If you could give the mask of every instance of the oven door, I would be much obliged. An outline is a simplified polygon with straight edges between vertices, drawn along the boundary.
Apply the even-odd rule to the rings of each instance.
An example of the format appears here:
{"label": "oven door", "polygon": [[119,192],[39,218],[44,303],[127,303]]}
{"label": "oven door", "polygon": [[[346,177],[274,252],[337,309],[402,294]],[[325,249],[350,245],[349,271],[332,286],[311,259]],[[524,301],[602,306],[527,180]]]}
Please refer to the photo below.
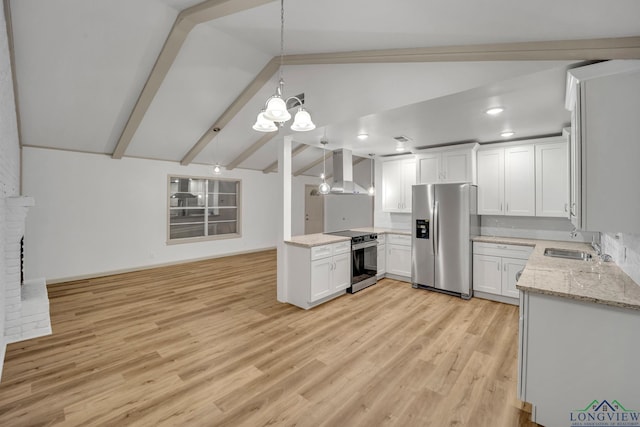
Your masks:
{"label": "oven door", "polygon": [[365,242],[356,244],[352,246],[351,282],[352,286],[351,292],[354,292],[377,282],[377,240]]}

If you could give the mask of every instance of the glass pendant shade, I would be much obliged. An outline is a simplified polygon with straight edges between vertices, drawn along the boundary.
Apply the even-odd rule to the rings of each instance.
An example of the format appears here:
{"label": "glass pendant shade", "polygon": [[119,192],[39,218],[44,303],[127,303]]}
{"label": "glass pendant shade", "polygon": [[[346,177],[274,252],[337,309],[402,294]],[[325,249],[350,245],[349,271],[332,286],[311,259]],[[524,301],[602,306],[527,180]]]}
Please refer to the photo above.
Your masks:
{"label": "glass pendant shade", "polygon": [[273,121],[269,120],[264,117],[264,112],[260,112],[257,117],[256,123],[253,125],[253,129],[257,131],[264,132],[273,132],[278,130],[278,128]]}
{"label": "glass pendant shade", "polygon": [[264,114],[264,118],[276,122],[285,122],[291,119],[291,114],[287,110],[286,104],[284,100],[278,95],[274,95],[268,100]]}
{"label": "glass pendant shade", "polygon": [[372,184],[368,189],[368,195],[372,196],[375,195],[375,188]]}
{"label": "glass pendant shade", "polygon": [[311,131],[317,126],[312,122],[310,114],[303,108],[299,108],[299,109],[295,116],[294,121],[291,127],[292,130],[297,131]]}
{"label": "glass pendant shade", "polygon": [[219,164],[217,163],[216,163],[213,169],[213,174],[216,175],[220,175],[221,173],[221,168]]}
{"label": "glass pendant shade", "polygon": [[327,182],[323,180],[323,181],[319,186],[318,191],[319,193],[324,195],[329,194],[330,191],[330,187],[328,183],[325,183]]}

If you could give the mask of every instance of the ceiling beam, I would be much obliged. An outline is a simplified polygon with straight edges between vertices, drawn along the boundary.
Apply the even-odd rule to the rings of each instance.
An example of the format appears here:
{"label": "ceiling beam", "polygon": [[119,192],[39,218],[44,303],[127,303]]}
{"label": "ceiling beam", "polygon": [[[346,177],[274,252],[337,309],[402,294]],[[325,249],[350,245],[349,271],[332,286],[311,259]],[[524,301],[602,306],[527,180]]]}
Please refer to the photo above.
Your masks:
{"label": "ceiling beam", "polygon": [[[508,43],[417,48],[374,50],[311,54],[287,55],[283,58],[283,65],[382,63],[430,62],[443,61],[496,61],[519,60],[586,60],[609,59],[640,59],[640,37],[624,37],[617,38]],[[238,97],[201,137],[182,160],[181,165],[188,165],[216,135],[210,129],[226,125],[275,73],[279,65],[278,57],[274,57]]]}
{"label": "ceiling beam", "polygon": [[227,165],[224,167],[228,170],[231,170],[235,168],[245,160],[248,158],[276,136],[279,133],[275,132],[265,134],[248,148],[245,150]]}
{"label": "ceiling beam", "polygon": [[277,71],[279,67],[279,57],[273,57],[253,80],[231,104],[218,119],[216,119],[206,132],[200,138],[184,157],[181,161],[181,165],[187,165],[192,162],[195,158],[216,136],[217,132],[212,131],[215,128],[224,128],[246,104],[264,85]]}
{"label": "ceiling beam", "polygon": [[[311,146],[304,144],[300,144],[292,150],[291,156],[292,158],[296,156]],[[278,162],[276,159],[276,161],[269,165],[267,168],[263,169],[263,173],[268,173],[276,171],[278,166]]]}
{"label": "ceiling beam", "polygon": [[415,48],[374,50],[310,54],[288,55],[284,57],[283,64],[288,65],[377,63],[431,62],[440,61],[495,61],[518,60],[593,60],[616,59],[640,59],[640,37],[615,38],[507,43]]}
{"label": "ceiling beam", "polygon": [[323,162],[323,160],[330,159],[332,156],[332,152],[327,152],[317,160],[311,163],[310,163],[294,172],[292,176],[298,176],[309,170],[319,164]]}
{"label": "ceiling beam", "polygon": [[275,0],[208,0],[184,10],[179,13],[141,92],[114,149],[112,157],[118,159],[123,157],[147,111],[175,60],[183,44],[191,30],[198,24],[262,5]]}

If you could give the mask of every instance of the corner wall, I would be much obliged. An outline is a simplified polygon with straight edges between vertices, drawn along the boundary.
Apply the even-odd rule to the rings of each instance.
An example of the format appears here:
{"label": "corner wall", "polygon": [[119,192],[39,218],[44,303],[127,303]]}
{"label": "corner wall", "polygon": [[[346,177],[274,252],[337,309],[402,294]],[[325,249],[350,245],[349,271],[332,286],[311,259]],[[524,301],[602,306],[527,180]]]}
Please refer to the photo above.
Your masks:
{"label": "corner wall", "polygon": [[37,204],[30,211],[27,220],[25,243],[25,279],[44,277],[49,282],[91,276],[179,262],[276,247],[277,233],[277,209],[273,201],[277,186],[277,175],[244,170],[223,171],[222,177],[241,179],[241,205],[242,237],[180,244],[167,245],[167,178],[169,174],[192,176],[212,176],[211,167],[206,165],[183,166],[174,162],[128,158],[115,160],[106,155],[99,155],[27,147],[23,149],[23,193],[35,198]]}
{"label": "corner wall", "polygon": [[7,208],[5,198],[19,195],[20,183],[20,153],[13,86],[12,74],[4,10],[0,7],[0,375],[2,370],[6,345],[5,335],[6,299],[6,293],[7,275],[16,273],[6,271],[5,258],[5,244]]}

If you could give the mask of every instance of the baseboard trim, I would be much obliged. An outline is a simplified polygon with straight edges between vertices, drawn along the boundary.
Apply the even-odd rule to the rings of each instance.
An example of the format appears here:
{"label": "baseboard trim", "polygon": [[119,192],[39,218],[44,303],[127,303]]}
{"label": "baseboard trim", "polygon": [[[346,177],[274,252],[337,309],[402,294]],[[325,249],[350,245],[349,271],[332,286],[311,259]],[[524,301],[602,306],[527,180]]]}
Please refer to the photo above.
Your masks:
{"label": "baseboard trim", "polygon": [[480,291],[473,291],[473,296],[478,298],[485,299],[498,302],[514,305],[519,305],[519,299],[505,296],[501,295],[497,295]]}
{"label": "baseboard trim", "polygon": [[53,279],[47,279],[47,287],[58,284],[74,281],[93,279],[113,275],[147,270],[164,267],[202,261],[238,255],[242,255],[273,250],[277,247],[271,247],[261,248],[250,250],[233,252],[222,254],[204,257],[189,259],[143,266],[124,269],[106,271],[89,274]]}

